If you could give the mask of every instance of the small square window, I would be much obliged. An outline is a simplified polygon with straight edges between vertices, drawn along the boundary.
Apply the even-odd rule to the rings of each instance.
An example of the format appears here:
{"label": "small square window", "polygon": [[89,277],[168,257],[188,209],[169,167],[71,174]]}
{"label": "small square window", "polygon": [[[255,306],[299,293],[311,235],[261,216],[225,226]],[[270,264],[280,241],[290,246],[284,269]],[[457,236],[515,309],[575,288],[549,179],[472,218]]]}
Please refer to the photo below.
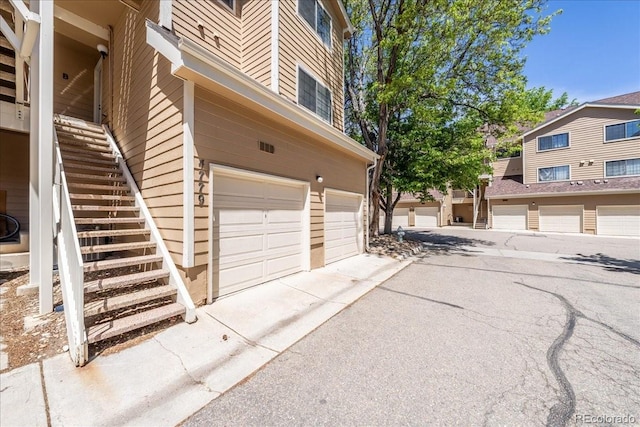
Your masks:
{"label": "small square window", "polygon": [[298,103],[316,114],[326,121],[331,123],[332,111],[332,106],[331,91],[326,87],[317,81],[309,74],[300,68],[299,67],[298,88]]}
{"label": "small square window", "polygon": [[614,161],[605,161],[605,173],[606,177],[629,176],[640,175],[640,157],[635,159],[630,159]]}
{"label": "small square window", "polygon": [[316,33],[322,41],[327,47],[331,47],[331,19],[329,14],[322,6],[318,0],[298,0],[298,13]]}

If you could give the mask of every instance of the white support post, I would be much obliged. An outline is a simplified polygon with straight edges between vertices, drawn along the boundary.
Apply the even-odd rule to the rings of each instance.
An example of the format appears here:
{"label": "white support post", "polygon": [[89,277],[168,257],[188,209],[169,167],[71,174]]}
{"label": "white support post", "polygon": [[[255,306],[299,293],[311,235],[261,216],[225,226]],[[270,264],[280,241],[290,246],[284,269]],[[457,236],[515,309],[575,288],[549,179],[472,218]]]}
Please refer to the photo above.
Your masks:
{"label": "white support post", "polygon": [[194,243],[195,235],[195,228],[194,224],[195,218],[195,192],[194,188],[195,184],[194,147],[194,130],[195,116],[194,112],[195,104],[195,86],[193,82],[188,81],[184,81],[183,92],[183,183],[183,255],[182,266],[189,269],[195,265]]}
{"label": "white support post", "polygon": [[[24,60],[17,54],[15,60],[16,82],[16,104],[24,104],[26,100],[24,94]],[[23,26],[24,24],[22,18],[19,14],[16,14],[15,19],[15,29],[16,35],[19,39],[23,39]],[[17,105],[17,108],[22,108],[22,105]]]}
{"label": "white support post", "polygon": [[31,285],[39,285],[39,310],[41,315],[53,311],[53,168],[53,45],[54,31],[53,27],[54,11],[54,3],[47,0],[31,0],[31,9],[41,17],[40,30],[36,38],[31,64],[31,122],[30,145],[31,152],[30,173],[30,270]]}

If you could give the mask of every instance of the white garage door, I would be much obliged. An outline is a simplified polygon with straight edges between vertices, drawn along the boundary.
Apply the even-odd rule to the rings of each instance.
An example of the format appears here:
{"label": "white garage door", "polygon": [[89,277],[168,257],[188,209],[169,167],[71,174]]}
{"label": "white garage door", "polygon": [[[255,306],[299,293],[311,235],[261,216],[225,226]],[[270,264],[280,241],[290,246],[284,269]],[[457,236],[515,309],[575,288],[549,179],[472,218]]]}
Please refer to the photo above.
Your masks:
{"label": "white garage door", "polygon": [[583,206],[539,206],[539,229],[543,232],[561,232],[582,233],[582,218]]}
{"label": "white garage door", "polygon": [[361,253],[363,248],[363,225],[361,209],[362,203],[362,196],[357,194],[332,191],[327,190],[325,197],[325,263],[327,264]]}
{"label": "white garage door", "polygon": [[527,212],[528,208],[527,205],[498,205],[496,206],[492,206],[493,219],[493,223],[492,225],[493,229],[504,230],[527,230]]}
{"label": "white garage door", "polygon": [[597,206],[597,234],[601,235],[622,236],[635,236],[640,237],[640,206]]}
{"label": "white garage door", "polygon": [[439,207],[415,207],[415,227],[438,227],[438,217]]}
{"label": "white garage door", "polygon": [[230,173],[227,169],[219,171],[213,170],[213,277],[214,297],[227,294],[270,280],[302,270],[304,264],[304,242],[308,242],[304,235],[304,229],[306,187],[304,183],[288,182],[263,175],[252,176],[248,173]]}
{"label": "white garage door", "polygon": [[409,208],[395,208],[393,212],[392,226],[394,231],[396,230],[399,225],[405,228],[408,227],[409,221]]}

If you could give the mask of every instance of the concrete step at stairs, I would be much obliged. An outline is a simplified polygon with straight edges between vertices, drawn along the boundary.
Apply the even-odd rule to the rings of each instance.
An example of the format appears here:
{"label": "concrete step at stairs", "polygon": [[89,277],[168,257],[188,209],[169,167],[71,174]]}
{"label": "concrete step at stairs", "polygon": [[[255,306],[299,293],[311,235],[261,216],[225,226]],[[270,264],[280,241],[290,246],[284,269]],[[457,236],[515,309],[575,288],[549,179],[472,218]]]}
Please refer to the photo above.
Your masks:
{"label": "concrete step at stairs", "polygon": [[156,245],[154,242],[146,241],[141,242],[130,242],[126,243],[104,244],[85,246],[81,246],[80,250],[82,255],[99,253],[110,252],[114,252],[134,250],[143,249],[155,249]]}
{"label": "concrete step at stairs", "polygon": [[147,264],[160,263],[162,260],[162,256],[158,255],[144,255],[146,256],[129,257],[98,261],[84,262],[84,272],[92,272],[106,270],[139,265],[142,266]]}
{"label": "concrete step at stairs", "polygon": [[158,269],[145,272],[102,278],[89,281],[84,283],[85,294],[90,293],[127,287],[134,285],[138,285],[155,281],[161,279],[167,279],[169,276],[169,271]]}
{"label": "concrete step at stairs", "polygon": [[149,310],[126,317],[107,322],[94,325],[88,328],[87,333],[88,343],[93,343],[120,335],[130,331],[144,327],[177,316],[184,315],[185,307],[178,303],[171,304]]}
{"label": "concrete step at stairs", "polygon": [[133,229],[123,229],[101,230],[79,231],[77,234],[78,238],[88,238],[111,237],[131,236],[142,235],[147,235],[151,233],[148,229],[136,228]]}
{"label": "concrete step at stairs", "polygon": [[114,296],[110,296],[93,300],[85,304],[84,309],[85,317],[94,316],[116,310],[151,301],[176,295],[176,289],[168,285],[165,285]]}

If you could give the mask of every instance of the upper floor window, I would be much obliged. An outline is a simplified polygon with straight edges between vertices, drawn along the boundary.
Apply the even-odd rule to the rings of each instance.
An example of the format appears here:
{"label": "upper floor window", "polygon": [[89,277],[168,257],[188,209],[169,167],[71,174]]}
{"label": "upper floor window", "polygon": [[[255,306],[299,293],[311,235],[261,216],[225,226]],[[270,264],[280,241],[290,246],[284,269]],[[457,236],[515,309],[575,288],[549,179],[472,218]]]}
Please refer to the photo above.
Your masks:
{"label": "upper floor window", "polygon": [[552,150],[562,148],[569,147],[569,133],[563,133],[561,134],[552,135],[548,136],[538,137],[538,151]]}
{"label": "upper floor window", "polygon": [[559,166],[543,168],[538,168],[538,181],[540,182],[559,181],[570,180],[570,168],[568,164],[563,166]]}
{"label": "upper floor window", "polygon": [[320,116],[324,120],[331,123],[331,107],[332,103],[330,90],[319,82],[308,73],[299,67],[298,70],[298,103],[308,109]]}
{"label": "upper floor window", "polygon": [[331,19],[329,15],[321,5],[319,0],[298,0],[298,12],[300,15],[311,27],[315,31],[326,46],[331,47]]}
{"label": "upper floor window", "polygon": [[233,11],[235,11],[235,0],[218,0],[219,2],[223,4],[229,8]]}
{"label": "upper floor window", "polygon": [[607,142],[631,138],[638,137],[640,136],[640,120],[627,121],[628,122],[605,126],[605,142]]}
{"label": "upper floor window", "polygon": [[614,161],[605,161],[605,176],[608,177],[625,176],[636,175],[640,175],[640,157],[635,159],[631,159]]}

